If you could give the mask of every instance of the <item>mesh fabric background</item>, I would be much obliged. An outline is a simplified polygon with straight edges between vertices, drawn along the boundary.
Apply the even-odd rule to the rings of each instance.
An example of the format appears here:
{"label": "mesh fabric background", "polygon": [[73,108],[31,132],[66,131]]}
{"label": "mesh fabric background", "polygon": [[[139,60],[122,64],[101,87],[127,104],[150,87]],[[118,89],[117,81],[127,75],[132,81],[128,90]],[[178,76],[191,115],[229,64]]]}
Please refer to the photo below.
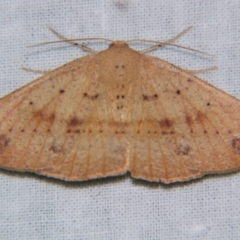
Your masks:
{"label": "mesh fabric background", "polygon": [[[68,183],[29,174],[14,173],[0,170],[0,239],[157,239],[240,239],[240,173],[208,177],[187,183],[169,185],[148,183],[134,180],[127,176],[103,179],[80,183]],[[91,0],[60,0],[56,1],[48,0],[37,1],[33,0],[1,0],[0,5],[0,92],[1,96],[38,77],[36,74],[22,71],[21,67],[43,70],[53,69],[73,59],[87,54],[67,44],[53,45],[34,48],[25,48],[33,44],[58,39],[45,27],[49,25],[67,37],[104,37],[115,39],[143,38],[147,39],[164,40],[170,38],[192,24],[195,28],[176,42],[180,44],[198,49],[216,55],[215,59],[187,51],[169,47],[150,53],[187,69],[199,69],[215,65],[218,66],[218,70],[198,75],[203,79],[239,98],[240,94],[240,1],[197,0],[151,0]],[[102,42],[88,43],[89,47],[99,50],[107,47]],[[134,44],[135,49],[146,48],[146,44]]]}

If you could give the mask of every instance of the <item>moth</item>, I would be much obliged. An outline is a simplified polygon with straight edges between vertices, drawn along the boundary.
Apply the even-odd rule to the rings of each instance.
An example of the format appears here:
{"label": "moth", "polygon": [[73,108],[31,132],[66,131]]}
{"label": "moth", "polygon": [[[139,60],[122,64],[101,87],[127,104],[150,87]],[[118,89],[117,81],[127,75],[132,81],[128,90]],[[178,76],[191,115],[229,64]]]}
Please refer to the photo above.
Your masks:
{"label": "moth", "polygon": [[[93,53],[70,62],[54,70],[47,72],[34,81],[16,90],[0,99],[0,167],[14,171],[29,172],[69,181],[81,181],[91,179],[124,174],[129,171],[132,177],[157,182],[170,183],[178,181],[185,181],[201,177],[206,174],[230,172],[240,168],[240,101],[234,97],[214,87],[187,71],[156,57],[145,55],[146,50],[141,52],[131,49],[125,41],[113,41],[105,51],[97,52],[83,46],[80,47]],[[59,37],[72,44],[76,44],[71,40],[67,40],[58,33]],[[152,46],[152,50],[160,46]]]}

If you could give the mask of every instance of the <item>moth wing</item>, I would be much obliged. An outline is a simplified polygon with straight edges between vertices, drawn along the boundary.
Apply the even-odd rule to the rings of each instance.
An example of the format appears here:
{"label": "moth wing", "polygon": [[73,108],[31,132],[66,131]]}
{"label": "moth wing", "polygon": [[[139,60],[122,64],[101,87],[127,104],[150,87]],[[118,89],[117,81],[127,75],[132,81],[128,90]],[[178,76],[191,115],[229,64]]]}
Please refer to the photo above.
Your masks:
{"label": "moth wing", "polygon": [[[142,113],[136,130],[131,142],[131,157],[130,170],[133,177],[145,179],[151,181],[161,181],[167,183],[178,181],[185,181],[191,179],[200,177],[206,174],[229,172],[240,168],[240,101],[233,97],[183,70],[157,58],[146,56],[143,61],[140,69],[142,78],[138,80],[141,87],[142,103],[132,107]],[[133,117],[137,114],[133,109]]]}
{"label": "moth wing", "polygon": [[120,142],[111,138],[111,134],[106,123],[100,124],[98,119],[111,119],[109,113],[107,101],[104,97],[104,87],[100,85],[98,80],[99,72],[98,65],[94,60],[94,56],[87,56],[73,61],[61,67],[46,74],[34,81],[11,93],[0,99],[0,167],[12,170],[33,172],[38,174],[66,180],[83,180],[105,176],[121,174],[126,172],[126,158],[123,151],[115,154],[116,149],[119,149]]}

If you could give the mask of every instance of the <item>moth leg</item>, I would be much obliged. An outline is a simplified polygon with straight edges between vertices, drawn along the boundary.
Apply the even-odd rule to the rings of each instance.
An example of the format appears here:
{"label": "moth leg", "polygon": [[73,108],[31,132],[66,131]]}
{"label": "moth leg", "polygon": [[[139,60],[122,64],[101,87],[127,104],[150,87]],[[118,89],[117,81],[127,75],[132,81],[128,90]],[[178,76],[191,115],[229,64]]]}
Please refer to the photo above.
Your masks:
{"label": "moth leg", "polygon": [[45,70],[47,71],[41,70],[36,70],[28,68],[26,68],[22,67],[23,70],[29,72],[31,72],[39,74],[45,74],[51,71],[52,70],[47,70],[49,71]]}
{"label": "moth leg", "polygon": [[95,51],[95,50],[78,43],[68,39],[62,35],[57,32],[49,26],[48,25],[48,29],[59,38],[62,40],[63,40],[72,45],[76,46],[82,50],[90,52],[95,54],[99,52],[97,51]]}
{"label": "moth leg", "polygon": [[207,68],[196,70],[189,70],[185,69],[183,70],[189,73],[192,74],[196,75],[194,74],[202,73],[215,70],[219,69],[215,66]]}

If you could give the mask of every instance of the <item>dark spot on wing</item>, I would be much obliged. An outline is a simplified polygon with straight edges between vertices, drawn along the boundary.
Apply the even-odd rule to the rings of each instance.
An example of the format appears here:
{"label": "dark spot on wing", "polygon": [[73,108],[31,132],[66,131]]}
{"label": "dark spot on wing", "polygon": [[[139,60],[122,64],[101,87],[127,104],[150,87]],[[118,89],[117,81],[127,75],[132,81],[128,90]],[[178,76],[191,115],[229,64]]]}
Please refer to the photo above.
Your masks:
{"label": "dark spot on wing", "polygon": [[159,122],[161,128],[169,128],[173,126],[173,121],[167,118],[163,119]]}
{"label": "dark spot on wing", "polygon": [[202,112],[198,111],[196,116],[196,120],[199,122],[203,122],[203,120],[205,117],[205,116]]}
{"label": "dark spot on wing", "polygon": [[10,141],[11,141],[10,138],[9,139],[6,135],[2,134],[1,136],[0,134],[0,153],[3,153],[8,146]]}
{"label": "dark spot on wing", "polygon": [[120,105],[121,106],[117,106],[118,111],[119,109],[123,109],[124,106]]}
{"label": "dark spot on wing", "polygon": [[43,110],[39,110],[39,111],[34,112],[34,116],[37,120],[38,121],[44,121],[52,123],[55,119],[55,114],[53,113],[49,115],[45,114]]}
{"label": "dark spot on wing", "polygon": [[42,110],[38,110],[40,111],[37,111],[33,113],[35,118],[37,118],[41,120],[43,119],[44,115]]}
{"label": "dark spot on wing", "polygon": [[115,68],[120,68],[124,69],[126,67],[123,65],[116,65]]}
{"label": "dark spot on wing", "polygon": [[175,152],[177,155],[188,155],[192,148],[188,145],[184,146],[180,145],[176,147]]}
{"label": "dark spot on wing", "polygon": [[62,147],[56,146],[58,145],[53,144],[50,148],[49,150],[53,151],[54,153],[58,153],[63,151]]}
{"label": "dark spot on wing", "polygon": [[96,100],[99,96],[99,94],[98,93],[94,95],[90,95],[87,93],[83,93],[83,95],[84,97],[89,99],[92,100]]}
{"label": "dark spot on wing", "polygon": [[123,95],[117,95],[116,98],[118,99],[122,99],[120,98],[124,99],[126,97]]}
{"label": "dark spot on wing", "polygon": [[188,126],[191,126],[193,122],[193,120],[191,116],[188,115],[187,114],[185,119]]}
{"label": "dark spot on wing", "polygon": [[59,92],[61,94],[63,94],[65,91],[66,90],[60,89]]}
{"label": "dark spot on wing", "polygon": [[231,142],[231,145],[237,154],[240,154],[240,137],[234,137]]}
{"label": "dark spot on wing", "polygon": [[157,94],[151,95],[147,95],[143,94],[142,96],[144,101],[150,101],[158,99],[158,95]]}
{"label": "dark spot on wing", "polygon": [[83,122],[84,121],[77,118],[78,117],[74,117],[70,119],[68,123],[69,126],[72,127],[78,126],[82,124]]}
{"label": "dark spot on wing", "polygon": [[177,89],[176,94],[180,95],[182,93],[180,92],[182,91],[178,90]]}
{"label": "dark spot on wing", "polygon": [[47,119],[49,122],[53,122],[55,119],[55,114],[54,113],[50,115],[49,115]]}

